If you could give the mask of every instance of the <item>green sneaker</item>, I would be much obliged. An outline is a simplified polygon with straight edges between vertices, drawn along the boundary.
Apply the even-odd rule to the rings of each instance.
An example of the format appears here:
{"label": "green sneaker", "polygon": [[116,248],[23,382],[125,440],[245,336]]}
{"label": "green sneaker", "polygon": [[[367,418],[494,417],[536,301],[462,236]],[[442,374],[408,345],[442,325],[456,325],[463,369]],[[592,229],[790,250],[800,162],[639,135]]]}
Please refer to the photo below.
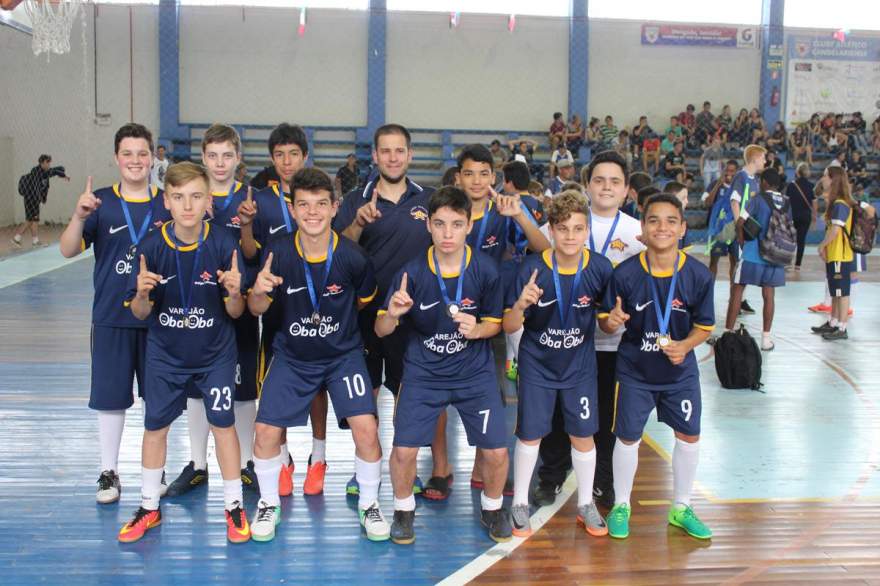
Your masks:
{"label": "green sneaker", "polygon": [[620,539],[626,539],[629,535],[629,521],[631,514],[630,506],[626,504],[620,503],[614,506],[609,513],[606,519],[606,523],[608,528],[608,535],[613,538]]}
{"label": "green sneaker", "polygon": [[712,538],[712,531],[700,520],[689,506],[677,505],[670,508],[668,515],[668,524],[681,528],[691,536],[695,538],[707,540]]}
{"label": "green sneaker", "polygon": [[516,360],[507,361],[506,376],[510,381],[516,382],[518,374],[518,365]]}

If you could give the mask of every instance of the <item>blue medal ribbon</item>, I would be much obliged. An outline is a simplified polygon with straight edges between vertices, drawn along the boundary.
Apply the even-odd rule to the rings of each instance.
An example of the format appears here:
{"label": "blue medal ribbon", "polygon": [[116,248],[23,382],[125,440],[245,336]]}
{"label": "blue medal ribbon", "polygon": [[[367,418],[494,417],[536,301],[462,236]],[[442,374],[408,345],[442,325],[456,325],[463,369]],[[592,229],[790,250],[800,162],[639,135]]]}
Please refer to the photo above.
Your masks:
{"label": "blue medal ribbon", "polygon": [[[436,254],[436,250],[432,247],[432,256],[435,270],[435,274],[437,279],[442,298],[448,310],[453,302],[449,297],[440,266]],[[462,254],[462,259],[457,282],[456,294],[454,302],[460,310],[463,291],[464,276],[464,272],[466,268],[467,250],[465,249]]]}
{"label": "blue medal ribbon", "polygon": [[[316,290],[309,265],[304,250],[301,256],[309,295],[313,309],[312,320],[320,319],[319,306],[328,281],[333,259],[334,251],[334,233],[331,231],[328,244],[325,266],[320,288]],[[299,242],[299,231],[295,237]]]}
{"label": "blue medal ribbon", "polygon": [[645,256],[646,264],[648,269],[650,285],[655,308],[655,312],[658,322],[659,335],[669,337],[669,326],[672,310],[672,305],[675,295],[675,291],[677,279],[679,262],[680,259],[677,253],[673,268],[673,272],[667,299],[666,305],[661,311],[659,288],[656,283],[651,268],[648,254],[646,251]]}
{"label": "blue medal ribbon", "polygon": [[233,181],[225,200],[223,206],[217,206],[219,211],[224,214],[230,205],[234,195],[237,181]]}
{"label": "blue medal ribbon", "polygon": [[[287,204],[285,200],[283,188],[282,184],[279,182],[277,186],[278,188],[280,205],[282,214],[285,224],[287,233],[289,234],[293,232],[291,220]],[[332,246],[332,236],[331,238],[331,248]]]}
{"label": "blue medal ribbon", "polygon": [[153,210],[152,209],[152,199],[151,197],[149,208],[146,216],[138,232],[135,232],[134,225],[131,214],[124,197],[120,192],[120,200],[123,211],[132,243],[132,247],[136,247],[141,239],[145,236],[149,228],[151,222]]}
{"label": "blue medal ribbon", "polygon": [[[600,252],[604,257],[612,240],[612,238],[617,226],[621,215],[621,211],[618,211],[613,222]],[[595,252],[596,248],[593,236],[592,221],[592,216],[591,214],[589,226],[590,230],[589,239],[589,249]]]}
{"label": "blue medal ribbon", "polygon": [[477,250],[482,250],[484,242],[485,235],[489,221],[492,204],[492,201],[488,201],[484,213],[481,219],[481,223],[476,244]]}
{"label": "blue medal ribbon", "polygon": [[554,285],[557,298],[557,304],[561,322],[560,327],[565,327],[572,303],[578,286],[580,282],[584,265],[584,257],[582,252],[577,272],[573,277],[570,297],[566,303],[562,296],[562,291],[557,260],[555,252],[552,255],[552,268]]}
{"label": "blue medal ribbon", "polygon": [[[195,254],[190,277],[186,283],[184,281],[182,267],[180,250],[182,243],[178,242],[174,229],[174,223],[172,222],[170,233],[175,246],[175,257],[180,294],[180,299],[183,305],[184,324],[188,324],[194,286],[194,280],[198,269],[200,256],[202,250],[201,246],[204,240],[204,222],[200,227],[199,237],[196,245]],[[189,287],[189,291],[184,288],[187,283]]]}

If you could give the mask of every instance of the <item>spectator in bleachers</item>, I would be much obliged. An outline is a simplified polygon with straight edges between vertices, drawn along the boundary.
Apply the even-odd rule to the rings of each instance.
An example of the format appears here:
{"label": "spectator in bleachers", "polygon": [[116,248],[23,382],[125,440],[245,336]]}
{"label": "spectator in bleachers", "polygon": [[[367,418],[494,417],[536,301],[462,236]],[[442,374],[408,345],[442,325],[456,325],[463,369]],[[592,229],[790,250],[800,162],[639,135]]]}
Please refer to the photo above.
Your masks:
{"label": "spectator in bleachers", "polygon": [[848,171],[848,166],[849,162],[846,150],[840,149],[835,153],[835,157],[832,163],[842,168],[846,171]]}
{"label": "spectator in bleachers", "polygon": [[676,137],[675,133],[672,129],[668,129],[666,133],[666,138],[661,142],[660,147],[660,154],[664,157],[673,150],[675,144],[682,142],[680,139]]}
{"label": "spectator in bleachers", "polygon": [[679,113],[678,118],[679,124],[684,128],[684,132],[691,135],[695,129],[696,120],[695,115],[695,106],[692,104],[688,104],[684,112]]}
{"label": "spectator in bleachers", "polygon": [[237,182],[238,181],[247,186],[249,182],[248,171],[248,166],[244,161],[240,161],[236,169],[235,177]]}
{"label": "spectator in bleachers", "polygon": [[865,150],[868,148],[868,144],[866,134],[866,122],[862,116],[861,112],[857,111],[853,113],[851,118],[847,125],[849,130],[849,134],[851,138],[851,145],[853,149]]}
{"label": "spectator in bleachers", "polygon": [[670,116],[670,125],[663,134],[668,136],[669,132],[673,132],[676,140],[683,139],[685,138],[685,131],[684,127],[680,124],[678,116]]}
{"label": "spectator in bleachers", "polygon": [[528,166],[531,174],[539,181],[543,182],[544,169],[542,165],[534,164],[533,159],[535,151],[539,148],[536,142],[529,139],[520,138],[509,142],[508,146],[510,151],[510,161],[517,160],[518,154]]}
{"label": "spectator in bleachers", "polygon": [[653,174],[655,175],[659,172],[659,167],[661,151],[661,141],[652,131],[643,139],[642,144],[641,156],[643,172],[648,174],[648,165],[653,163]]}
{"label": "spectator in bleachers", "polygon": [[684,183],[686,174],[685,161],[685,157],[683,153],[684,142],[676,142],[672,151],[667,154],[664,160],[664,176],[668,179]]}
{"label": "spectator in bleachers", "polygon": [[542,183],[541,183],[533,179],[530,180],[528,190],[530,195],[540,202],[541,202],[545,209],[546,209],[552,199],[553,198],[545,195],[545,189]]}
{"label": "spectator in bleachers", "polygon": [[638,124],[633,127],[630,139],[635,157],[640,157],[644,141],[648,136],[653,135],[653,131],[648,124],[647,116],[644,115],[640,116]]}
{"label": "spectator in bleachers", "polygon": [[711,102],[705,101],[701,112],[697,114],[695,122],[696,128],[695,140],[697,145],[703,145],[709,143],[711,138],[716,132],[718,125],[715,117],[711,111]]}
{"label": "spectator in bleachers", "polygon": [[341,200],[343,196],[358,186],[358,168],[357,159],[354,153],[347,154],[345,165],[341,166],[337,171],[334,182],[338,197]]}
{"label": "spectator in bleachers", "polygon": [[820,116],[818,113],[814,113],[811,117],[807,124],[808,137],[813,150],[817,149],[819,145],[819,140],[822,133],[822,128]]}
{"label": "spectator in bleachers", "polygon": [[873,139],[872,148],[875,153],[880,153],[880,117],[879,115],[872,124],[872,131]]}
{"label": "spectator in bleachers", "polygon": [[618,128],[614,125],[613,118],[610,114],[605,117],[605,124],[600,127],[601,139],[601,143],[598,150],[610,150],[614,146],[619,134]]}
{"label": "spectator in bleachers", "polygon": [[854,186],[859,185],[863,188],[867,187],[870,181],[865,161],[860,150],[853,150],[846,167],[850,181]]}
{"label": "spectator in bleachers", "polygon": [[760,112],[757,108],[753,108],[749,114],[749,124],[751,135],[751,142],[757,144],[767,139],[768,135],[765,122]]}
{"label": "spectator in bleachers", "polygon": [[720,135],[714,134],[709,145],[705,149],[700,157],[699,169],[704,185],[707,186],[711,184],[721,176],[722,168],[722,162],[724,155]]}
{"label": "spectator in bleachers", "polygon": [[814,192],[814,186],[810,179],[811,170],[809,164],[801,163],[797,167],[795,181],[788,184],[785,193],[790,202],[793,220],[797,235],[797,248],[794,269],[799,272],[802,262],[806,240],[811,224],[815,222],[818,214],[818,205]]}
{"label": "spectator in bleachers", "polygon": [[627,162],[628,169],[632,167],[633,157],[629,133],[625,130],[621,130],[618,135],[614,150],[620,154]]}
{"label": "spectator in bleachers", "polygon": [[775,151],[771,150],[768,150],[766,155],[765,162],[765,169],[774,169],[781,177],[785,178],[784,166],[781,160]]}
{"label": "spectator in bleachers", "polygon": [[551,177],[552,178],[557,176],[557,168],[560,161],[567,161],[573,165],[574,165],[574,158],[571,152],[569,151],[564,142],[558,144],[557,149],[553,151],[550,158],[549,169]]}
{"label": "spectator in bleachers", "polygon": [[555,149],[560,142],[565,143],[565,135],[566,125],[562,112],[555,112],[553,115],[553,121],[550,127],[548,137],[551,149]]}
{"label": "spectator in bleachers", "polygon": [[801,161],[806,161],[811,167],[813,163],[812,158],[812,148],[807,124],[799,124],[789,137],[788,144],[788,150],[790,157],[790,163],[795,164]]}
{"label": "spectator in bleachers", "polygon": [[460,170],[459,166],[453,166],[446,169],[441,179],[441,187],[450,186],[457,186],[457,176]]}
{"label": "spectator in bleachers", "polygon": [[767,139],[767,144],[768,150],[776,152],[776,153],[785,152],[787,148],[788,139],[784,123],[779,120],[774,126],[773,131]]}
{"label": "spectator in bleachers", "polygon": [[622,212],[634,218],[638,219],[638,192],[642,189],[653,185],[653,180],[651,176],[643,172],[633,172],[630,175],[626,200],[621,207]]}
{"label": "spectator in bleachers", "polygon": [[572,114],[569,122],[566,128],[565,141],[569,150],[573,155],[576,160],[579,156],[579,149],[583,146],[584,138],[584,131],[581,119],[578,114]]}
{"label": "spectator in bleachers", "polygon": [[730,142],[734,144],[737,148],[743,148],[751,141],[751,132],[749,122],[749,115],[747,109],[742,108],[733,124],[730,134]]}
{"label": "spectator in bleachers", "polygon": [[601,141],[601,135],[599,119],[595,117],[592,117],[589,122],[586,132],[586,136],[587,146],[595,151]]}
{"label": "spectator in bleachers", "polygon": [[731,109],[729,105],[725,104],[723,107],[721,114],[717,118],[717,120],[719,127],[723,127],[729,131],[733,125],[733,121],[731,113]]}
{"label": "spectator in bleachers", "polygon": [[495,170],[496,174],[501,172],[503,165],[509,160],[509,154],[501,145],[499,140],[496,139],[491,142],[489,150],[492,155]]}
{"label": "spectator in bleachers", "polygon": [[548,196],[552,196],[563,191],[563,187],[567,181],[571,181],[574,175],[575,168],[572,160],[567,158],[561,158],[557,161],[556,166],[558,173],[551,181],[545,193]]}

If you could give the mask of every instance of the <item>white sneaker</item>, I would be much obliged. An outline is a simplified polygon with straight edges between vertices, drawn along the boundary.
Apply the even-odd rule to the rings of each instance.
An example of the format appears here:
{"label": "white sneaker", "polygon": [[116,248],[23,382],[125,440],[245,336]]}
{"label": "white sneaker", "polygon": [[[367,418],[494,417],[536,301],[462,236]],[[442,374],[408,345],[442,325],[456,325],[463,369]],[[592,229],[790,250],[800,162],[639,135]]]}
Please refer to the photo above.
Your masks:
{"label": "white sneaker", "polygon": [[251,532],[251,539],[262,542],[267,541],[271,541],[275,536],[275,529],[281,520],[281,510],[280,506],[273,506],[261,499],[259,499],[257,512],[250,526]]}
{"label": "white sneaker", "polygon": [[22,248],[22,243],[20,239],[18,239],[12,238],[10,241],[13,246],[17,248]]}
{"label": "white sneaker", "polygon": [[98,480],[98,489],[96,495],[96,501],[101,504],[110,504],[118,501],[121,493],[121,485],[118,474],[114,471],[108,470],[102,472]]}
{"label": "white sneaker", "polygon": [[359,514],[360,522],[366,532],[367,539],[371,541],[384,541],[390,539],[390,527],[383,515],[377,501],[373,501],[366,509],[359,509]]}

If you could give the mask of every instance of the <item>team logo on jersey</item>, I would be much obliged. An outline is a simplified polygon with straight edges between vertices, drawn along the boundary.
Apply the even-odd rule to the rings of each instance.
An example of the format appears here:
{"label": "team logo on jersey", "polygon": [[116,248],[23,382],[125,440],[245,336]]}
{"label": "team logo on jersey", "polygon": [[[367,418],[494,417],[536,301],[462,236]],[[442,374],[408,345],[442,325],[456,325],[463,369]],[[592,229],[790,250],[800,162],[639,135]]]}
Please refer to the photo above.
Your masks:
{"label": "team logo on jersey", "polygon": [[672,300],[672,309],[675,311],[687,312],[685,305],[680,299],[676,298]]}
{"label": "team logo on jersey", "polygon": [[592,299],[588,295],[584,295],[577,298],[576,303],[572,303],[572,307],[577,308],[586,308],[590,306]]}
{"label": "team logo on jersey", "polygon": [[410,214],[412,218],[418,221],[426,221],[428,217],[428,211],[422,206],[415,206],[410,210]]}
{"label": "team logo on jersey", "polygon": [[209,282],[212,276],[208,271],[203,271],[203,272],[200,276],[203,282]]}
{"label": "team logo on jersey", "polygon": [[465,298],[461,300],[461,309],[464,310],[471,310],[476,308],[475,302],[474,301],[469,299],[470,298]]}
{"label": "team logo on jersey", "polygon": [[240,219],[237,215],[230,218],[230,223],[232,226],[239,227],[241,223]]}
{"label": "team logo on jersey", "polygon": [[324,296],[334,296],[339,294],[345,291],[343,287],[336,284],[331,284],[326,287],[326,291]]}
{"label": "team logo on jersey", "polygon": [[496,236],[495,235],[491,235],[487,238],[486,238],[485,242],[482,246],[482,248],[490,248],[494,247],[498,245],[498,241]]}
{"label": "team logo on jersey", "polygon": [[164,223],[160,220],[158,220],[152,223],[155,228],[161,228],[163,224]]}
{"label": "team logo on jersey", "polygon": [[615,238],[610,244],[609,246],[611,250],[615,250],[623,252],[629,246],[624,241],[619,238]]}

